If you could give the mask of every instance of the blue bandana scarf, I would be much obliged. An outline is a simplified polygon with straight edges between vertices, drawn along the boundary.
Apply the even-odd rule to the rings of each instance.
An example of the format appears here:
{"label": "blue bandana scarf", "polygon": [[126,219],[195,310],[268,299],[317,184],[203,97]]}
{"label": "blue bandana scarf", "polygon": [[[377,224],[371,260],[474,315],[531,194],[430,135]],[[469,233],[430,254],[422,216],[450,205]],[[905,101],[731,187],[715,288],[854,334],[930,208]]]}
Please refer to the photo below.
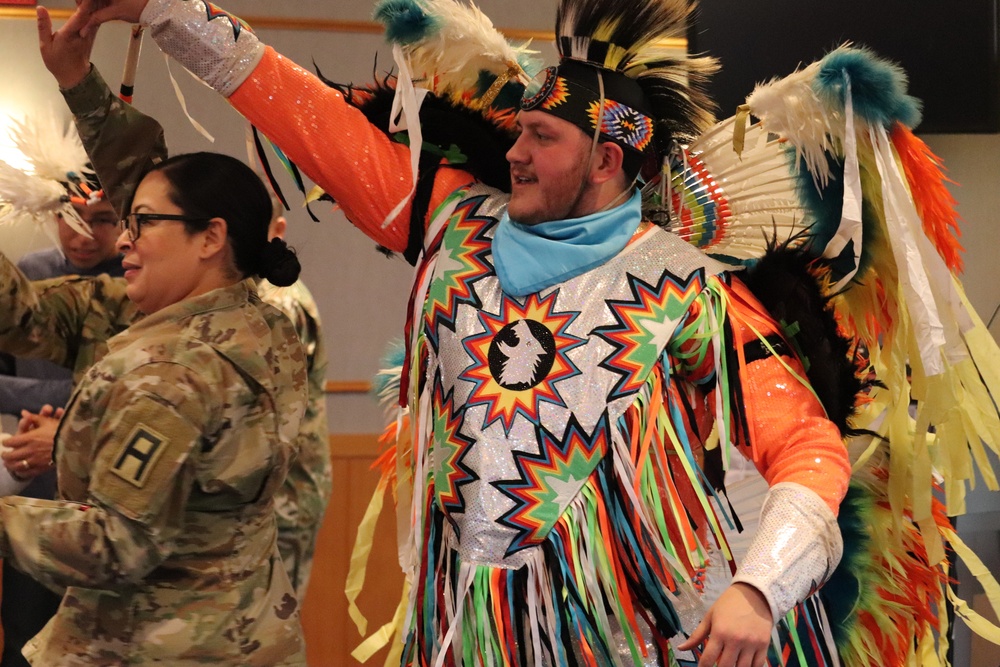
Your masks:
{"label": "blue bandana scarf", "polygon": [[505,211],[497,227],[492,246],[495,269],[504,292],[514,296],[524,296],[576,277],[606,262],[623,250],[641,222],[641,194],[637,189],[626,203],[613,209],[574,219],[550,221],[533,225],[525,225],[512,221]]}

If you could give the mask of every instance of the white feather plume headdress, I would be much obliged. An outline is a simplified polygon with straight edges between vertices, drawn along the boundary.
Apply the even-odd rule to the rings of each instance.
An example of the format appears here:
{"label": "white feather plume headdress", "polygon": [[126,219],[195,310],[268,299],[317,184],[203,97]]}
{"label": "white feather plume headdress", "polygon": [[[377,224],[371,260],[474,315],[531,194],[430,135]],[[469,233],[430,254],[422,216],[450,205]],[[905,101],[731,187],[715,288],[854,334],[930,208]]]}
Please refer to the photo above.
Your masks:
{"label": "white feather plume headdress", "polygon": [[5,204],[0,211],[0,224],[10,224],[20,220],[29,219],[43,226],[58,214],[77,232],[87,236],[91,235],[89,227],[80,217],[73,205],[74,201],[81,203],[93,203],[103,197],[79,137],[72,123],[64,123],[50,110],[28,118],[10,120],[9,136],[13,144],[25,157],[29,165],[28,169],[20,169],[0,160],[0,203]]}
{"label": "white feather plume headdress", "polygon": [[[474,108],[487,108],[492,104],[500,88],[510,81],[526,85],[539,65],[527,44],[514,46],[496,29],[490,19],[474,4],[453,0],[384,0],[376,6],[375,17],[386,26],[387,40],[399,47],[406,59],[413,80],[437,95]],[[484,73],[496,77],[488,91],[479,90]]]}

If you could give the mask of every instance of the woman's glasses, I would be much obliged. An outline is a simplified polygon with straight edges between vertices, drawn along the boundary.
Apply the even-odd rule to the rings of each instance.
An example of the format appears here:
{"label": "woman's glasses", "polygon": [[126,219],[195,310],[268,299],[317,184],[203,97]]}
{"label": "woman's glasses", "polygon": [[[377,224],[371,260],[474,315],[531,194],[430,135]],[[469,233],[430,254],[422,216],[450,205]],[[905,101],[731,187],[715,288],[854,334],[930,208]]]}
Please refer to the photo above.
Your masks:
{"label": "woman's glasses", "polygon": [[130,242],[135,242],[140,236],[142,225],[152,221],[162,220],[190,222],[207,222],[209,218],[194,216],[175,214],[145,213],[130,213],[121,220],[120,226],[123,231],[127,231]]}

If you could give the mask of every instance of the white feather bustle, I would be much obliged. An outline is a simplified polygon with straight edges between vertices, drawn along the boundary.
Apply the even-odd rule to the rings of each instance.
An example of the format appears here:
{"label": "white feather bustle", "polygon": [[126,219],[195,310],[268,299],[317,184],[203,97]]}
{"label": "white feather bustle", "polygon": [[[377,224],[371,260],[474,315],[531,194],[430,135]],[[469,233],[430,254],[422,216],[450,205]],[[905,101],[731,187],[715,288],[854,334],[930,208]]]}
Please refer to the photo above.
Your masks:
{"label": "white feather bustle", "polygon": [[826,186],[830,176],[826,153],[835,151],[839,146],[830,145],[832,141],[842,143],[845,131],[845,119],[841,112],[822,102],[813,90],[812,84],[820,69],[820,63],[816,62],[788,76],[758,85],[747,100],[751,113],[758,118],[765,129],[769,132],[782,137],[796,149],[796,159],[803,159],[807,168],[820,186]]}
{"label": "white feather bustle", "polygon": [[61,122],[50,109],[26,119],[11,119],[10,137],[14,145],[25,157],[30,165],[30,171],[20,170],[0,160],[0,201],[7,205],[0,215],[0,224],[10,224],[17,220],[31,219],[42,225],[60,215],[77,233],[90,237],[90,228],[81,218],[69,200],[67,186],[76,194],[91,202],[92,196],[75,183],[93,176],[93,172],[87,168],[88,158],[73,124]]}
{"label": "white feather bustle", "polygon": [[490,19],[473,4],[466,5],[452,0],[424,0],[423,4],[427,12],[436,18],[440,27],[434,34],[411,45],[400,45],[409,65],[414,80],[438,95],[459,98],[478,86],[480,72],[487,71],[499,76],[513,67],[519,70],[518,77],[527,83],[527,78],[518,65],[519,56],[532,53],[525,45],[513,47],[494,27]]}

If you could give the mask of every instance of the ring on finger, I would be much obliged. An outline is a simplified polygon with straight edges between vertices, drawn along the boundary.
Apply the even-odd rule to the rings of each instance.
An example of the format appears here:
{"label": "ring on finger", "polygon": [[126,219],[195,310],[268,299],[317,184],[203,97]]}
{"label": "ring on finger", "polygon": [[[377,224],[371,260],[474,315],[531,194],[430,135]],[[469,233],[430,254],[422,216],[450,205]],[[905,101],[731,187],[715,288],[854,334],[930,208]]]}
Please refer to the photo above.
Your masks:
{"label": "ring on finger", "polygon": [[21,461],[21,465],[22,469],[27,470],[30,466],[30,465],[27,459],[22,459]]}

